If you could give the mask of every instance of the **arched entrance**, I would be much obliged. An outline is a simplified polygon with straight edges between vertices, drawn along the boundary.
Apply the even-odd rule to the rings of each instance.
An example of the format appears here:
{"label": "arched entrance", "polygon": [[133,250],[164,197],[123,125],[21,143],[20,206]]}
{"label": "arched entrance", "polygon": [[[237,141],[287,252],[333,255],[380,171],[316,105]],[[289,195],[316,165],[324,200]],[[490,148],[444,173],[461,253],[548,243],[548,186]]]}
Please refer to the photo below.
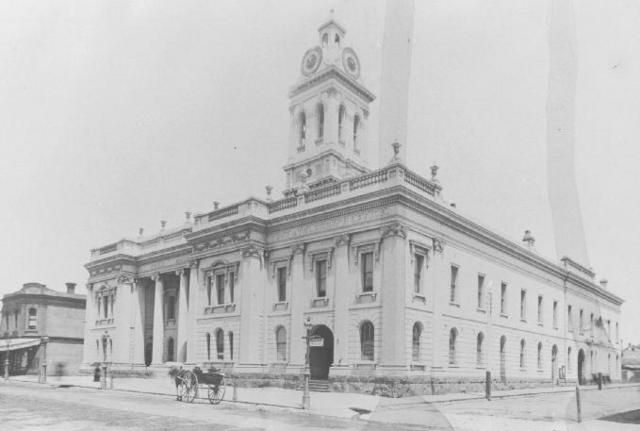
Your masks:
{"label": "arched entrance", "polygon": [[334,340],[332,332],[326,325],[315,325],[310,332],[310,345],[309,349],[310,377],[313,379],[327,379],[329,374],[329,369],[333,362],[333,358]]}
{"label": "arched entrance", "polygon": [[500,339],[500,378],[502,382],[506,382],[506,336],[503,335]]}
{"label": "arched entrance", "polygon": [[558,349],[556,345],[553,345],[551,355],[551,377],[552,383],[555,383],[557,378],[557,357]]}
{"label": "arched entrance", "polygon": [[145,356],[145,366],[147,366],[147,367],[151,364],[152,360],[152,344],[153,343],[149,342],[145,345],[144,358]]}
{"label": "arched entrance", "polygon": [[582,385],[585,384],[584,372],[585,360],[585,354],[583,350],[584,349],[580,349],[578,353],[578,361],[577,365],[578,369],[577,368],[578,376],[578,384]]}

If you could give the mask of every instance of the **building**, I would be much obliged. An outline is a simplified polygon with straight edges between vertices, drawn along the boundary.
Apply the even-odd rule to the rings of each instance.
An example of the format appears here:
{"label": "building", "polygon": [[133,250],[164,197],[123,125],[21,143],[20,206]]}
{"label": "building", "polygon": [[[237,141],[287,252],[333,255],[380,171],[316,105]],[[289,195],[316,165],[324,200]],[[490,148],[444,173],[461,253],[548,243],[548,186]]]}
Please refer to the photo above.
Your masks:
{"label": "building", "polygon": [[633,345],[629,344],[626,348],[622,350],[622,380],[626,382],[640,382],[640,346]]}
{"label": "building", "polygon": [[163,221],[157,234],[125,239],[91,250],[84,362],[105,361],[126,367],[159,367],[173,363],[210,363],[250,378],[268,378],[280,383],[294,382],[304,368],[306,321],[312,328],[310,360],[312,378],[332,380],[335,390],[370,390],[372,380],[407,378],[417,391],[455,390],[450,381],[480,383],[488,369],[497,381],[514,385],[586,380],[599,371],[619,380],[619,323],[621,299],[594,281],[595,273],[566,257],[559,262],[548,260],[535,251],[533,238],[528,231],[522,243],[516,243],[463,216],[443,199],[435,165],[426,179],[407,168],[400,157],[400,144],[393,144],[395,157],[375,171],[367,165],[369,106],[375,96],[362,84],[358,54],[345,44],[346,30],[332,19],[319,28],[319,45],[304,53],[299,79],[290,90],[289,158],[284,168],[287,183],[283,198],[273,199],[270,186],[265,199],[253,198],[193,216],[187,212],[184,224],[170,230]]}
{"label": "building", "polygon": [[86,300],[84,295],[75,293],[75,283],[66,283],[66,292],[55,291],[39,283],[26,283],[20,290],[3,296],[2,317],[0,324],[0,365],[3,373],[8,354],[10,375],[38,373],[44,363],[45,355],[48,373],[55,373],[60,364],[64,364],[64,369],[70,373],[78,372],[82,360],[83,326]]}

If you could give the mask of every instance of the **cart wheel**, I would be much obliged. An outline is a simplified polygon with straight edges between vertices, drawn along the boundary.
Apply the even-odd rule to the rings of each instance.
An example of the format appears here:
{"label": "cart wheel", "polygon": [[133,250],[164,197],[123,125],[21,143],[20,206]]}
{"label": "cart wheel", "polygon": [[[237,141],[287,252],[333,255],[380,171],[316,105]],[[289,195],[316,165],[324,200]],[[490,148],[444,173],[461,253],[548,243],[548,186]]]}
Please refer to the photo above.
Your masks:
{"label": "cart wheel", "polygon": [[211,404],[219,404],[223,399],[226,391],[226,387],[222,382],[218,385],[208,385],[208,399]]}
{"label": "cart wheel", "polygon": [[198,394],[198,382],[197,377],[194,373],[190,371],[186,371],[184,377],[183,383],[182,384],[183,388],[182,395],[182,400],[191,404]]}

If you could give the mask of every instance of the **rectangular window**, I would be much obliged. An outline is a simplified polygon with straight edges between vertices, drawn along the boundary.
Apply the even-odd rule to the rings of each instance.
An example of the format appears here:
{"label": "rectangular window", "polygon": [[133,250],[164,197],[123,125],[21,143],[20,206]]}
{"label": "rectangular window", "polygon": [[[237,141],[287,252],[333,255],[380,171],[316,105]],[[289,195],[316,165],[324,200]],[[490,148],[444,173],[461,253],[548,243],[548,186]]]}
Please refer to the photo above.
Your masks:
{"label": "rectangular window", "polygon": [[36,330],[37,328],[37,312],[36,308],[30,308],[28,312],[28,326],[27,326],[29,330]]}
{"label": "rectangular window", "polygon": [[210,306],[212,302],[212,285],[213,281],[211,276],[208,276],[207,279],[207,305]]}
{"label": "rectangular window", "polygon": [[611,320],[607,320],[607,334],[610,338],[611,336]]}
{"label": "rectangular window", "polygon": [[285,267],[281,267],[277,269],[278,291],[278,302],[282,302],[286,301],[286,288],[287,268]]}
{"label": "rectangular window", "polygon": [[477,308],[482,309],[484,308],[484,284],[485,276],[480,274],[478,275],[477,284]]}
{"label": "rectangular window", "polygon": [[361,272],[362,292],[369,292],[373,291],[373,253],[371,252],[361,253]]}
{"label": "rectangular window", "polygon": [[500,310],[501,314],[507,314],[506,307],[506,303],[507,285],[504,281],[502,284],[501,282],[501,293],[500,306]]}
{"label": "rectangular window", "polygon": [[323,259],[316,261],[316,272],[315,270],[316,281],[317,297],[326,297],[326,277],[327,261]]}
{"label": "rectangular window", "polygon": [[450,288],[450,302],[455,303],[457,298],[457,287],[458,267],[453,265],[451,267]]}
{"label": "rectangular window", "polygon": [[229,295],[230,303],[235,303],[235,271],[234,273],[233,271],[229,273]]}
{"label": "rectangular window", "polygon": [[526,320],[526,290],[522,289],[521,288],[521,292],[520,311],[520,316],[521,320]]}
{"label": "rectangular window", "polygon": [[558,316],[557,311],[558,301],[553,301],[553,327],[557,329],[558,327]]}
{"label": "rectangular window", "polygon": [[537,313],[537,322],[540,324],[544,323],[543,322],[543,296],[541,295],[538,296]]}
{"label": "rectangular window", "polygon": [[590,313],[590,325],[589,329],[592,336],[594,332],[594,314],[592,313]]}
{"label": "rectangular window", "polygon": [[579,311],[579,330],[580,334],[582,334],[584,329],[584,322],[583,315],[583,311],[581,308]]}
{"label": "rectangular window", "polygon": [[225,304],[224,291],[224,281],[225,277],[224,274],[217,274],[216,277],[217,302],[217,304]]}
{"label": "rectangular window", "polygon": [[425,259],[424,255],[420,254],[415,254],[414,259],[414,293],[422,293],[422,273]]}
{"label": "rectangular window", "polygon": [[571,333],[573,330],[572,311],[572,306],[568,304],[567,311],[568,329]]}

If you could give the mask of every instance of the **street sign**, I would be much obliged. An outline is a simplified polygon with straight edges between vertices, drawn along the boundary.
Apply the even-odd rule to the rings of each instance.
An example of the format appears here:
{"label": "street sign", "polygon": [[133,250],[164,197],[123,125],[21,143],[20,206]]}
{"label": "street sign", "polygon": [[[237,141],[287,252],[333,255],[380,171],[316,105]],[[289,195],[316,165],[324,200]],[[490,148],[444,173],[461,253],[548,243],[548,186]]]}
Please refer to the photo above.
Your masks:
{"label": "street sign", "polygon": [[310,338],[309,345],[311,347],[323,347],[324,345],[324,340],[322,337],[316,336],[314,336]]}

